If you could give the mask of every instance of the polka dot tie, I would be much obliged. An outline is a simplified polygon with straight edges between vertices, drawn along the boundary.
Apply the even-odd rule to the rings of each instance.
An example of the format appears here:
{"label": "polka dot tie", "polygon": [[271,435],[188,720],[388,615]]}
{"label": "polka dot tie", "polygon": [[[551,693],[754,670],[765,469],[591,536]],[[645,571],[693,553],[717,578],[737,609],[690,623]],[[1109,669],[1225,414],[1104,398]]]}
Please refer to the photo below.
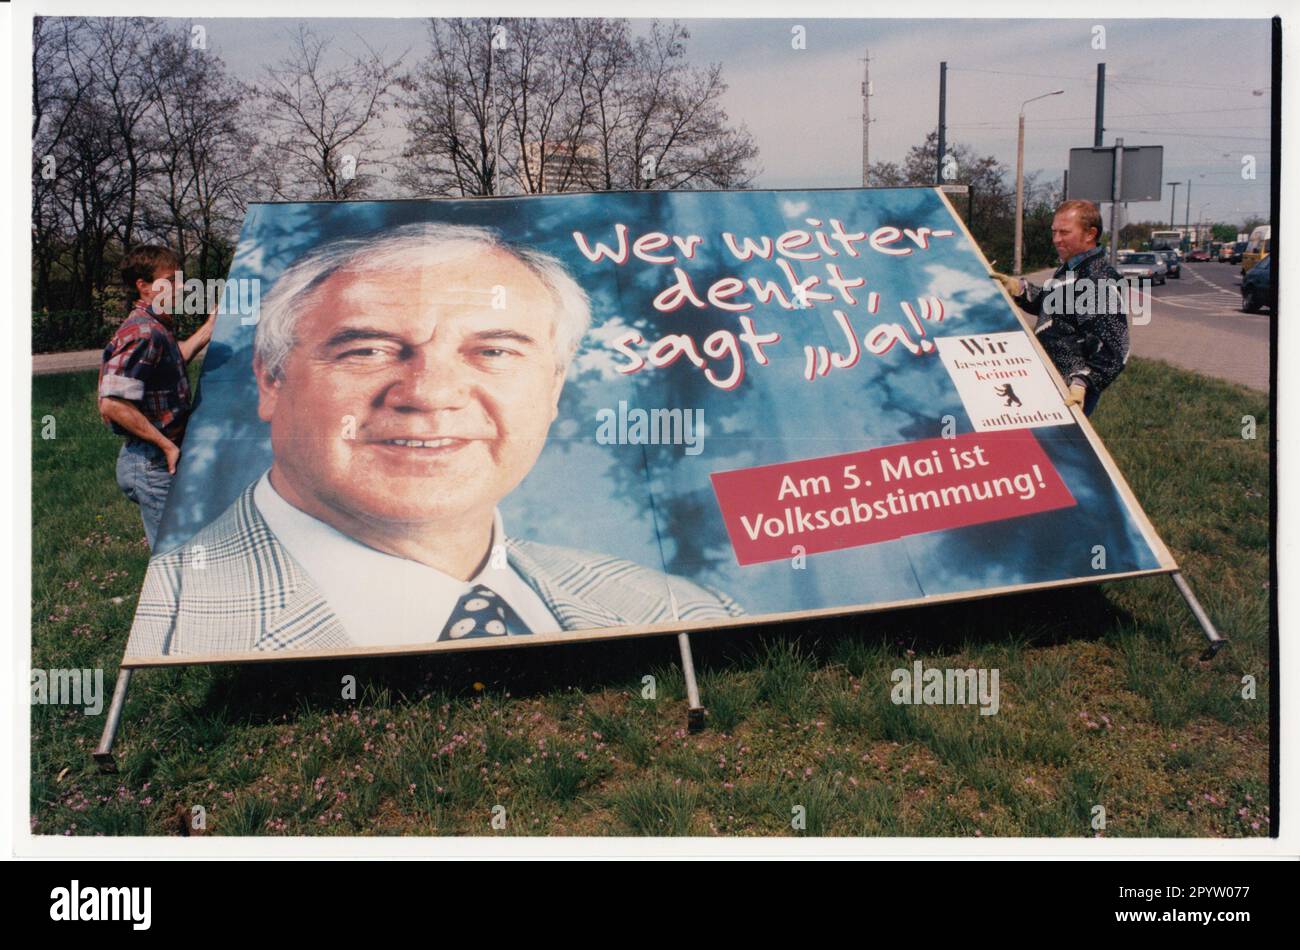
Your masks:
{"label": "polka dot tie", "polygon": [[439,637],[439,641],[467,639],[473,638],[530,634],[531,630],[513,609],[497,594],[485,585],[477,584],[459,599]]}

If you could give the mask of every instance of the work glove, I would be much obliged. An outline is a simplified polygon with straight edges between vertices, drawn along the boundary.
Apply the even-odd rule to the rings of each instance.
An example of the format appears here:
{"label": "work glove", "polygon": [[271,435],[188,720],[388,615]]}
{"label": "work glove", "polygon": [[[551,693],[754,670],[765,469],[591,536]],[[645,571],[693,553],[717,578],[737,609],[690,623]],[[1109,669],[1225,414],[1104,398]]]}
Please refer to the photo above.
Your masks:
{"label": "work glove", "polygon": [[1021,278],[1008,275],[993,271],[989,275],[1001,284],[1011,296],[1016,297],[1022,295],[1023,282]]}

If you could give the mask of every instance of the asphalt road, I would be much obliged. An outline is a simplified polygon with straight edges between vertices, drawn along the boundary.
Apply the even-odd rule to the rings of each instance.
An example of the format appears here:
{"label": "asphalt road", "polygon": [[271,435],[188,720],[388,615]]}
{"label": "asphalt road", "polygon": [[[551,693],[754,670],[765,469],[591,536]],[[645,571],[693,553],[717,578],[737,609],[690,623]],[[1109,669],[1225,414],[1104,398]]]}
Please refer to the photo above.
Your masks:
{"label": "asphalt road", "polygon": [[1269,390],[1269,357],[1271,313],[1246,314],[1240,310],[1240,265],[1211,262],[1182,264],[1182,276],[1152,289],[1153,302],[1150,323],[1130,325],[1131,355],[1162,360],[1196,372],[1234,382],[1265,392]]}
{"label": "asphalt road", "polygon": [[103,350],[96,349],[61,353],[33,354],[33,375],[43,375],[93,369],[98,369]]}

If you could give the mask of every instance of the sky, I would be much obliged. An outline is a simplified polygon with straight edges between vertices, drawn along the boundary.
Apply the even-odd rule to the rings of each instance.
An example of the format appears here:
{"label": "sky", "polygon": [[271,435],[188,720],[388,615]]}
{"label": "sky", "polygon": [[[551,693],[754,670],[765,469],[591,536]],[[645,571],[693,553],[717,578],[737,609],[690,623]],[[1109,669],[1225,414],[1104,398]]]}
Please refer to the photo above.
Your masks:
{"label": "sky", "polygon": [[[851,187],[861,184],[862,101],[860,94],[864,52],[869,50],[872,87],[869,159],[899,161],[937,125],[939,62],[948,62],[948,141],[964,143],[1014,169],[1018,112],[1023,100],[1059,89],[1064,93],[1026,105],[1025,169],[1059,183],[1071,148],[1092,145],[1096,63],[1106,62],[1105,145],[1122,135],[1126,145],[1164,145],[1164,181],[1179,181],[1175,220],[1239,222],[1249,216],[1267,217],[1269,202],[1269,142],[1270,26],[1266,19],[1234,20],[869,20],[773,18],[688,20],[687,58],[695,64],[720,63],[729,86],[723,102],[732,120],[750,129],[759,147],[759,188]],[[286,52],[286,35],[298,20],[204,19],[210,48],[221,55],[235,76],[250,81]],[[360,41],[413,65],[424,48],[424,24],[416,19],[314,19],[307,22],[341,51],[362,49]],[[1162,201],[1129,205],[1127,220],[1169,220],[1171,188],[1164,187]],[[1242,180],[1243,157],[1254,156],[1256,179]],[[794,26],[804,27],[804,49],[794,49]],[[401,141],[400,122],[384,138]],[[645,30],[650,21],[638,20],[634,29]]]}

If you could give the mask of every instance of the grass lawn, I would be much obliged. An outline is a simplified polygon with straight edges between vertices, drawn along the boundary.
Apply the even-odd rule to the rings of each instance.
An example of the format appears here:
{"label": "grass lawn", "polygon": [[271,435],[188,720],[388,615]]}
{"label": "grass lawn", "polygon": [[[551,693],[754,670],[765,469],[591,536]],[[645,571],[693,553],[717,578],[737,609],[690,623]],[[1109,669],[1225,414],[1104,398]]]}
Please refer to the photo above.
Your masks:
{"label": "grass lawn", "polygon": [[[674,637],[422,658],[330,661],[141,671],[135,675],[116,749],[121,774],[100,776],[89,758],[104,720],[72,706],[32,705],[31,826],[36,834],[179,835],[196,806],[203,807],[207,833],[230,835],[517,835],[1264,836],[1269,832],[1269,441],[1271,433],[1266,396],[1135,358],[1094,416],[1099,431],[1211,616],[1232,642],[1210,664],[1197,661],[1204,640],[1169,578],[1162,577],[970,603],[692,637],[709,726],[688,735]],[[94,373],[37,377],[33,383],[33,668],[101,668],[110,691],[149,554],[137,510],[114,485],[117,439],[101,426],[93,406]],[[976,707],[898,706],[890,701],[890,672],[919,658],[926,666],[998,668],[1001,711],[981,717]],[[1258,419],[1256,439],[1241,438],[1245,415]],[[357,699],[342,699],[345,676],[356,677]],[[642,698],[645,676],[654,676],[657,698]],[[1244,676],[1255,678],[1255,699],[1242,698]],[[56,438],[42,438],[46,417],[54,419]]]}

